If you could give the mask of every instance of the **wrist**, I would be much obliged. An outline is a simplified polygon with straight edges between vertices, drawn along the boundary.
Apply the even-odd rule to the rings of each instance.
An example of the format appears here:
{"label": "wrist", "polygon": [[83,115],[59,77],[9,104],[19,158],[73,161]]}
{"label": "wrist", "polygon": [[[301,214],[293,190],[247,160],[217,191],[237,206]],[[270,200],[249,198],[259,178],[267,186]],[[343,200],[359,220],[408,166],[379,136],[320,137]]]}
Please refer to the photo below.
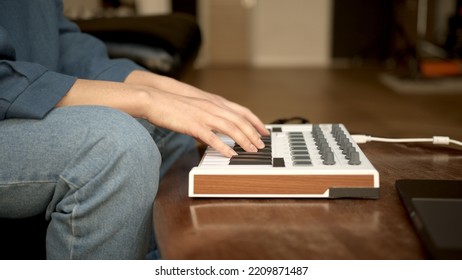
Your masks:
{"label": "wrist", "polygon": [[152,102],[152,98],[151,94],[149,90],[145,88],[138,88],[136,91],[131,94],[133,103],[133,112],[130,113],[132,116],[143,119],[148,119],[148,117]]}

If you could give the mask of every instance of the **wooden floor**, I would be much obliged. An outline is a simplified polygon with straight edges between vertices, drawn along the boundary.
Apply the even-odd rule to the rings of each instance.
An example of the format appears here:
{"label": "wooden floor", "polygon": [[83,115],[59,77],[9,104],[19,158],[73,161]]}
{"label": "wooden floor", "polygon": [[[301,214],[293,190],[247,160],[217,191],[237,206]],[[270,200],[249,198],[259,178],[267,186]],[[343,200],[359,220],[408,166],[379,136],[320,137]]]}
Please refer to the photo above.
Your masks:
{"label": "wooden floor", "polygon": [[382,84],[379,80],[380,70],[374,69],[255,69],[243,67],[222,67],[193,70],[183,80],[210,92],[216,93],[250,108],[267,124],[275,119],[296,116],[305,117],[313,123],[344,123],[350,132],[367,134],[386,137],[427,137],[435,135],[442,135],[462,139],[462,87],[459,92],[447,93],[401,94],[393,91]]}

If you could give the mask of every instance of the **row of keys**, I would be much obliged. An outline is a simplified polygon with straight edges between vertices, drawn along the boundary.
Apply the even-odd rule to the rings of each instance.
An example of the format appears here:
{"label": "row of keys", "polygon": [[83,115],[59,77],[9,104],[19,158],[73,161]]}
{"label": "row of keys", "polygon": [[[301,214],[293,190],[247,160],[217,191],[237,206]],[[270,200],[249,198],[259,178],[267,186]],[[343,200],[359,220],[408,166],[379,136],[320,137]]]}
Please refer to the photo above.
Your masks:
{"label": "row of keys", "polygon": [[331,132],[339,147],[342,152],[342,153],[348,161],[348,164],[353,165],[357,165],[361,164],[359,153],[353,145],[349,138],[338,124],[334,124],[333,123]]}
{"label": "row of keys", "polygon": [[269,136],[265,136],[261,138],[265,145],[264,149],[260,149],[256,152],[246,152],[241,146],[236,143],[233,148],[238,155],[231,157],[230,162],[229,160],[229,165],[273,165],[272,159],[271,140],[271,135]]}
{"label": "row of keys", "polygon": [[[233,149],[239,154],[232,157],[229,161],[229,165],[271,165],[275,167],[285,167],[284,158],[272,158],[272,143],[271,136],[266,136],[261,138],[265,145],[264,149],[260,149],[256,152],[247,152],[239,145],[235,142]],[[294,166],[303,166],[312,165],[312,160],[306,144],[305,137],[303,133],[299,131],[292,131],[287,133],[288,140],[291,159]],[[332,124],[331,133],[343,155],[350,165],[357,165],[361,164],[359,153],[353,145],[349,138],[338,124]],[[333,150],[319,125],[313,125],[311,133],[313,139],[315,143],[316,147],[324,165],[335,165],[336,162]],[[276,128],[272,130],[275,132]]]}
{"label": "row of keys", "polygon": [[319,125],[313,125],[312,130],[312,136],[314,140],[324,165],[334,165],[335,163],[334,153],[333,153],[332,149],[329,145],[322,130]]}
{"label": "row of keys", "polygon": [[289,147],[291,154],[292,163],[294,166],[307,165],[311,165],[312,163],[304,137],[302,132],[288,132]]}

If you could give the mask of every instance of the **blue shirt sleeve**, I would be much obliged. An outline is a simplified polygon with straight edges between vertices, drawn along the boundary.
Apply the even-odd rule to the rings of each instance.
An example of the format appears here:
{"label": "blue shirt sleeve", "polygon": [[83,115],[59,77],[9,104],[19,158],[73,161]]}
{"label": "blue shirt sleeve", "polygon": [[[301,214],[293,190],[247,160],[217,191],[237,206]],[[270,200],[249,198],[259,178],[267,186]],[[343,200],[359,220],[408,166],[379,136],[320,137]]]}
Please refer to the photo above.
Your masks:
{"label": "blue shirt sleeve", "polygon": [[75,82],[76,78],[71,76],[66,75],[50,71],[39,64],[24,62],[18,62],[0,61],[0,120],[10,118],[22,118],[41,119],[52,109],[67,92]]}
{"label": "blue shirt sleeve", "polygon": [[41,119],[64,97],[78,78],[87,79],[115,81],[123,81],[129,73],[136,69],[145,70],[129,60],[123,59],[114,60],[108,57],[105,44],[92,36],[80,32],[78,26],[66,19],[62,12],[62,3],[58,0],[52,1],[0,1],[0,120],[11,118],[18,118]]}
{"label": "blue shirt sleeve", "polygon": [[61,14],[59,30],[60,34],[60,63],[62,72],[79,78],[100,80],[117,81],[123,81],[129,73],[136,69],[143,70],[145,69],[128,59],[110,59],[108,56],[106,45],[98,39],[86,33],[82,33],[76,24],[68,20],[65,16]]}
{"label": "blue shirt sleeve", "polygon": [[67,92],[74,83],[77,78],[71,76],[51,71],[42,65],[37,63],[17,60],[16,48],[14,46],[14,42],[8,34],[7,30],[0,26],[0,120],[11,118],[28,118],[39,119],[45,116]]}

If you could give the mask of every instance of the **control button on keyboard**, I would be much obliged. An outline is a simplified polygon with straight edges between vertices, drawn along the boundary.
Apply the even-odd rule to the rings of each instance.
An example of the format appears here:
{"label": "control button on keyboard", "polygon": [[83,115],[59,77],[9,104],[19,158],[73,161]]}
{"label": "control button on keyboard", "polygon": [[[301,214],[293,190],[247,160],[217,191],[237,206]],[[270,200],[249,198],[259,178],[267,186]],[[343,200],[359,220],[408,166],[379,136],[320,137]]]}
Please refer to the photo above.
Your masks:
{"label": "control button on keyboard", "polygon": [[298,140],[300,141],[305,139],[304,138],[303,136],[289,136],[289,141],[293,141]]}
{"label": "control button on keyboard", "polygon": [[342,154],[343,154],[347,155],[350,151],[351,149],[355,149],[354,148],[352,145],[352,143],[348,142],[348,144],[346,144],[343,148]]}
{"label": "control button on keyboard", "polygon": [[346,148],[343,152],[344,155],[345,153],[345,158],[348,159],[350,159],[352,153],[357,151],[356,150],[354,147],[350,146]]}
{"label": "control button on keyboard", "polygon": [[292,156],[292,158],[294,161],[301,160],[311,160],[310,156]]}
{"label": "control button on keyboard", "polygon": [[293,164],[294,165],[298,166],[303,165],[310,165],[313,163],[310,161],[306,161],[307,160],[303,161],[294,161]]}
{"label": "control button on keyboard", "polygon": [[320,152],[330,148],[328,143],[327,142],[324,142],[320,143],[317,147],[319,148],[317,149],[321,151]]}
{"label": "control button on keyboard", "polygon": [[325,153],[323,164],[326,165],[333,165],[335,164],[334,155],[332,151],[329,151]]}
{"label": "control button on keyboard", "polygon": [[359,152],[355,151],[350,154],[350,159],[348,163],[351,165],[360,165],[361,163],[359,156]]}
{"label": "control button on keyboard", "polygon": [[273,158],[273,167],[285,167],[285,163],[284,158]]}
{"label": "control button on keyboard", "polygon": [[342,149],[342,150],[346,148],[350,143],[351,146],[351,144],[348,138],[343,138],[342,140],[341,138],[339,145],[340,149]]}
{"label": "control button on keyboard", "polygon": [[302,142],[304,143],[290,143],[290,146],[293,147],[306,147],[306,143]]}
{"label": "control button on keyboard", "polygon": [[291,147],[290,149],[293,151],[307,151],[307,147],[305,146],[303,147]]}
{"label": "control button on keyboard", "polygon": [[308,151],[306,150],[302,150],[304,151],[291,151],[291,154],[292,156],[297,155],[309,155]]}

